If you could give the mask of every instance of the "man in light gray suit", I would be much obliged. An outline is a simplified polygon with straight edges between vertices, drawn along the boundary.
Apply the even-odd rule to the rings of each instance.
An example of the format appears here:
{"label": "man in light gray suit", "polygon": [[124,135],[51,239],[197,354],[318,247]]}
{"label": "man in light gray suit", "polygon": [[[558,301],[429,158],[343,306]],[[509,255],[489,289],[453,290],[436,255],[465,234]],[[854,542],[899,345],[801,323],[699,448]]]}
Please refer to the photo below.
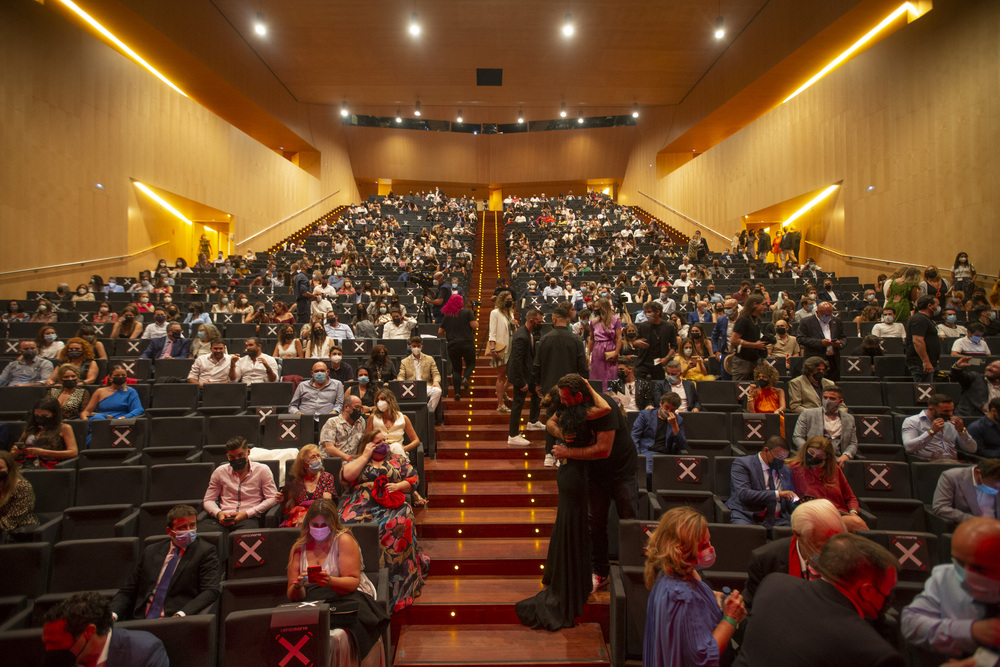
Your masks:
{"label": "man in light gray suit", "polygon": [[974,466],[960,466],[946,470],[940,476],[933,500],[933,513],[958,523],[975,516],[991,518],[1000,518],[1000,459],[983,459]]}
{"label": "man in light gray suit", "polygon": [[800,413],[793,434],[793,442],[796,452],[810,437],[821,436],[830,439],[837,456],[837,463],[842,466],[844,462],[857,457],[858,443],[854,417],[845,409],[841,409],[843,404],[842,389],[836,385],[830,385],[823,388],[822,399],[823,407],[807,408]]}

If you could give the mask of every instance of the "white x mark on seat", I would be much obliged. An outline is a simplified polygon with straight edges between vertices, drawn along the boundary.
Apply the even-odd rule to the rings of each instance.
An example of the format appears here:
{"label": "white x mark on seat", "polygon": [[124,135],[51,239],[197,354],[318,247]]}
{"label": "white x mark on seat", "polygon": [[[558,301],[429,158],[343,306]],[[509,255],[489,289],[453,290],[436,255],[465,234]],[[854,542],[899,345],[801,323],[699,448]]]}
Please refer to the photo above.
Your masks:
{"label": "white x mark on seat", "polygon": [[915,566],[920,569],[924,569],[924,564],[914,555],[918,550],[922,544],[920,541],[915,541],[909,549],[898,541],[895,541],[894,544],[901,552],[898,562],[900,566],[904,565],[908,560],[912,560]]}
{"label": "white x mark on seat", "polygon": [[321,603],[318,601],[315,601],[311,602],[300,602],[297,608],[316,607]]}
{"label": "white x mark on seat", "polygon": [[[123,368],[127,373],[129,377],[135,377],[135,361],[130,362],[124,361],[119,362]],[[136,346],[136,351],[138,349]],[[130,349],[131,352],[131,346]]]}
{"label": "white x mark on seat", "polygon": [[738,400],[742,400],[747,398],[750,388],[753,385],[749,383],[737,383]]}
{"label": "white x mark on seat", "polygon": [[117,447],[120,445],[127,447],[131,447],[132,443],[129,438],[132,431],[132,427],[112,427],[112,435],[116,438],[112,444],[112,447]]}
{"label": "white x mark on seat", "polygon": [[6,353],[19,354],[19,340],[6,340]]}
{"label": "white x mark on seat", "polygon": [[262,425],[267,417],[276,412],[273,408],[262,407],[256,409],[259,416],[259,420]]}
{"label": "white x mark on seat", "polygon": [[139,346],[140,344],[138,340],[128,340],[128,353],[135,352],[139,352]]}
{"label": "white x mark on seat", "polygon": [[917,402],[923,402],[927,401],[934,391],[934,385],[923,385],[920,384],[916,385],[917,395]]}
{"label": "white x mark on seat", "polygon": [[698,461],[691,462],[690,465],[686,465],[683,461],[678,461],[678,465],[681,470],[681,473],[678,477],[678,482],[688,476],[695,482],[699,481],[698,477],[693,473],[698,464]]}
{"label": "white x mark on seat", "polygon": [[412,383],[401,383],[400,386],[401,394],[401,398],[415,398],[415,385]]}
{"label": "white x mark on seat", "polygon": [[873,433],[877,437],[881,438],[882,434],[879,428],[880,424],[880,420],[874,420],[862,419],[862,424],[865,428],[865,432],[863,433],[863,437]]}
{"label": "white x mark on seat", "polygon": [[847,358],[848,368],[848,372],[861,372],[861,359],[851,359]]}
{"label": "white x mark on seat", "polygon": [[363,353],[366,351],[365,348],[366,346],[364,342],[359,340],[354,340],[353,343],[354,351],[357,352]]}
{"label": "white x mark on seat", "polygon": [[263,558],[257,553],[257,549],[263,544],[263,539],[258,538],[256,542],[252,545],[248,544],[247,542],[239,541],[238,543],[243,547],[244,551],[238,562],[242,564],[250,557],[253,557],[257,563],[263,563]]}
{"label": "white x mark on seat", "polygon": [[280,423],[283,433],[279,436],[279,440],[284,440],[288,439],[295,440],[297,439],[297,435],[298,421],[287,420]]}
{"label": "white x mark on seat", "polygon": [[747,440],[763,440],[762,430],[764,425],[764,421],[747,421],[745,424],[747,431]]}
{"label": "white x mark on seat", "polygon": [[88,314],[84,313],[80,313],[79,315],[78,313],[78,321],[81,322],[87,322],[88,320]]}
{"label": "white x mark on seat", "polygon": [[772,367],[776,367],[777,359],[778,358],[766,358],[765,361]]}
{"label": "white x mark on seat", "polygon": [[875,489],[880,484],[885,489],[890,489],[891,485],[885,477],[889,471],[889,466],[884,466],[878,467],[872,466],[868,466],[868,470],[872,476],[868,483],[868,489]]}

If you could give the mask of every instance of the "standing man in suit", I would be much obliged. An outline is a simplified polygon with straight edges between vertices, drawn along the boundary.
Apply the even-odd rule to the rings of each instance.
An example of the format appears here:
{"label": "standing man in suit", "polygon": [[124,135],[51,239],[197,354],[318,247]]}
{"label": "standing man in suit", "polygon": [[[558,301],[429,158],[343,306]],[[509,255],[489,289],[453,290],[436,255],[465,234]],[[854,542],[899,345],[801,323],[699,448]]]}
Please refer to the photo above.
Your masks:
{"label": "standing man in suit", "polygon": [[545,425],[539,421],[540,405],[540,398],[532,383],[535,344],[534,333],[539,330],[543,322],[543,315],[538,309],[531,309],[526,313],[524,323],[515,332],[511,340],[511,352],[507,366],[508,378],[513,386],[513,400],[510,414],[508,444],[516,446],[527,446],[531,443],[526,438],[520,435],[520,419],[526,397],[530,397],[529,418],[526,430],[545,430]]}
{"label": "standing man in suit", "polygon": [[[545,396],[563,376],[573,373],[586,377],[589,372],[583,340],[567,329],[571,318],[571,307],[566,301],[555,307],[552,315],[553,329],[541,337],[534,353],[531,380],[537,394],[540,398]],[[555,459],[551,452],[556,440],[551,434],[546,433],[546,453],[544,464],[547,468],[555,465]]]}
{"label": "standing man in suit", "polygon": [[197,540],[197,512],[193,506],[180,504],[168,511],[166,532],[170,539],[152,544],[146,548],[128,580],[111,601],[112,614],[115,620],[146,619],[197,614],[219,598],[219,563],[215,547],[203,539]]}
{"label": "standing man in suit", "polygon": [[801,319],[798,330],[797,338],[804,356],[817,356],[827,360],[827,377],[835,382],[839,379],[839,365],[840,351],[846,343],[846,338],[841,320],[833,315],[833,304],[827,301],[818,304],[815,315]]}
{"label": "standing man in suit", "polygon": [[766,260],[768,254],[771,250],[772,243],[771,238],[766,229],[760,229],[757,235],[757,255],[760,260]]}
{"label": "standing man in suit", "polygon": [[65,599],[48,611],[42,631],[42,641],[45,647],[45,664],[93,667],[169,667],[169,658],[161,641],[151,633],[121,628],[112,628],[112,616],[109,599],[96,592],[80,592]]}
{"label": "standing man in suit", "polygon": [[837,464],[842,467],[846,461],[857,457],[858,443],[854,417],[847,412],[843,405],[842,390],[838,385],[823,388],[823,407],[809,408],[802,411],[796,423],[793,435],[793,442],[796,452],[810,437],[821,436],[830,440],[837,455]]}
{"label": "standing man in suit", "polygon": [[310,321],[311,306],[313,297],[309,278],[298,262],[291,264],[290,270],[294,274],[293,281],[293,294],[296,304],[296,322],[300,324],[304,324]]}
{"label": "standing man in suit", "polygon": [[740,457],[734,460],[731,470],[731,487],[730,496],[726,503],[731,511],[731,524],[764,525],[770,536],[773,525],[789,526],[792,511],[799,498],[795,494],[791,471],[783,464],[789,453],[786,440],[776,435],[769,438],[759,454]]}
{"label": "standing man in suit", "polygon": [[[839,534],[830,538],[820,553],[816,568],[821,577],[808,581],[785,574],[775,574],[767,578],[756,593],[740,654],[734,663],[735,667],[766,665],[850,665],[854,667],[904,667],[906,662],[893,646],[882,637],[870,622],[880,617],[883,609],[887,607],[897,580],[897,560],[888,550],[871,540],[852,534]],[[782,628],[780,637],[775,636],[775,628]]]}
{"label": "standing man in suit", "polygon": [[139,357],[154,360],[163,358],[186,359],[190,356],[190,340],[182,337],[182,326],[175,321],[166,326],[166,336],[153,338]]}
{"label": "standing man in suit", "polygon": [[983,459],[973,466],[959,466],[944,471],[939,478],[933,499],[933,513],[957,523],[976,516],[991,518],[1000,518],[1000,459]]}
{"label": "standing man in suit", "polygon": [[410,340],[411,355],[404,358],[400,363],[400,369],[397,377],[397,381],[411,381],[422,380],[427,383],[427,402],[428,408],[432,414],[436,411],[442,395],[442,390],[440,384],[441,377],[435,361],[431,356],[422,354],[423,341],[419,335],[413,335]]}
{"label": "standing man in suit", "polygon": [[[666,375],[666,391],[678,393],[680,400],[680,404],[676,409],[680,412],[700,412],[701,406],[698,396],[696,387],[693,381],[682,379],[681,375],[682,367],[680,360],[674,359],[667,363],[665,371]],[[658,401],[659,386],[655,386],[653,391],[654,395],[654,401]]]}

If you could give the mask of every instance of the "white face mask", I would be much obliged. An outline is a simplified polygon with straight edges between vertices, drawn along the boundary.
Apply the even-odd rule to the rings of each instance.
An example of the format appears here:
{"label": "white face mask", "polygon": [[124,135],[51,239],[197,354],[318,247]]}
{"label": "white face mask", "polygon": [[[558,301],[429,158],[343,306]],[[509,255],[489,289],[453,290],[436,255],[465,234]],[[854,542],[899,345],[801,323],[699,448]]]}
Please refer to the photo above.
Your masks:
{"label": "white face mask", "polygon": [[379,400],[376,405],[379,411],[381,412],[385,412],[387,411],[389,406],[387,402],[388,401],[383,400]]}

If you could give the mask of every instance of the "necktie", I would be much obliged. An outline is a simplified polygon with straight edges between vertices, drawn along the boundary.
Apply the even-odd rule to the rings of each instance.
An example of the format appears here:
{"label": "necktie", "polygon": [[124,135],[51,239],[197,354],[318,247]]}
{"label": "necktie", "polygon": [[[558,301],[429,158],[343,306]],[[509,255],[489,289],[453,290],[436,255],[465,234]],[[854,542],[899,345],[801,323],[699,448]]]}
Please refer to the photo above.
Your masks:
{"label": "necktie", "polygon": [[171,557],[164,570],[157,585],[152,601],[146,615],[146,619],[160,618],[163,611],[163,607],[170,582],[179,561],[179,548],[174,547],[171,552]]}
{"label": "necktie", "polygon": [[765,473],[766,483],[766,489],[769,490],[775,490],[775,489],[770,469]]}

